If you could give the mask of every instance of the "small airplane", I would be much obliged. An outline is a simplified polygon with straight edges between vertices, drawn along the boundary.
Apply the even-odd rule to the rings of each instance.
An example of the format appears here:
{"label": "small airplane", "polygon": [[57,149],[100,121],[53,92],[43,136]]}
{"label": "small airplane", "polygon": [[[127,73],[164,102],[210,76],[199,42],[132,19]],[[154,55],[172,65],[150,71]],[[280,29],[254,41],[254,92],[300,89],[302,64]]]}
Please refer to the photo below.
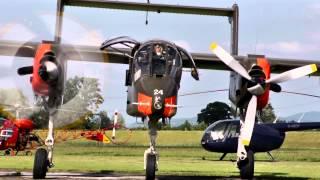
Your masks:
{"label": "small airplane", "polygon": [[[273,150],[280,148],[284,141],[285,140],[286,132],[291,131],[300,131],[314,129],[320,129],[320,122],[304,122],[306,123],[292,122],[288,123],[284,122],[277,123],[256,123],[253,130],[252,137],[249,148],[255,153],[260,152],[266,152],[268,153]],[[238,141],[240,133],[240,119],[236,120],[221,120],[214,123],[209,126],[204,132],[201,142],[202,147],[208,151],[213,152],[224,153],[220,159],[221,160],[225,157],[227,153],[237,153]],[[274,158],[271,156],[272,160]]]}
{"label": "small airplane", "polygon": [[143,122],[147,118],[149,119],[148,123],[150,139],[150,148],[146,150],[144,155],[145,161],[144,165],[147,179],[154,179],[157,168],[159,156],[156,150],[157,124],[160,118],[165,125],[167,119],[169,119],[175,115],[177,110],[177,95],[180,87],[180,83],[182,72],[182,56],[186,56],[191,66],[191,75],[195,80],[199,80],[199,76],[197,68],[191,55],[183,48],[171,42],[162,40],[151,40],[141,43],[131,38],[123,36],[105,41],[101,46],[101,50],[107,50],[107,48],[111,48],[121,53],[121,50],[111,46],[116,45],[123,45],[131,48],[131,53],[127,54],[123,51],[123,56],[129,57],[129,68],[126,72],[125,86],[128,86],[127,101],[127,113],[132,116],[137,117],[141,117]]}
{"label": "small airplane", "polygon": [[[270,90],[274,92],[281,92],[281,87],[278,83],[284,82],[302,77],[313,73],[317,71],[317,67],[316,64],[312,64],[285,71],[270,78],[271,68],[269,61],[263,56],[250,56],[244,61],[239,62],[237,60],[221,47],[214,42],[210,46],[211,51],[224,63],[232,70],[230,74],[229,99],[238,110],[239,108],[241,126],[240,135],[238,136],[237,159],[237,163],[240,173],[241,178],[248,179],[252,179],[254,174],[254,149],[252,149],[251,140],[255,125],[259,117],[259,113],[268,103]],[[261,141],[265,143],[265,140]]]}
{"label": "small airplane", "polygon": [[36,146],[40,146],[44,143],[43,142],[39,136],[31,132],[34,128],[34,125],[32,121],[28,119],[22,119],[12,120],[0,118],[0,149],[1,151],[5,151],[5,155],[17,155],[19,151],[24,151],[27,153],[25,154],[30,154],[31,150],[35,148],[34,143],[36,143]]}

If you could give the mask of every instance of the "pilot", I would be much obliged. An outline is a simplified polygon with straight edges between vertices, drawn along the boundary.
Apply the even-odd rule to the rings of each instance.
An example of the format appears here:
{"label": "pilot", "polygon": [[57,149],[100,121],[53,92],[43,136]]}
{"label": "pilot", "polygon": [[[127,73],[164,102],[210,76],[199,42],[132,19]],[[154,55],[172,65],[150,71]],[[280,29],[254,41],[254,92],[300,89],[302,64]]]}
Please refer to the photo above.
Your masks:
{"label": "pilot", "polygon": [[153,68],[153,73],[157,75],[163,75],[165,72],[165,59],[164,54],[165,54],[163,46],[159,44],[155,44],[153,50],[152,62],[153,65],[152,70]]}
{"label": "pilot", "polygon": [[163,52],[163,47],[161,45],[157,44],[154,46],[154,51],[157,56],[162,56]]}

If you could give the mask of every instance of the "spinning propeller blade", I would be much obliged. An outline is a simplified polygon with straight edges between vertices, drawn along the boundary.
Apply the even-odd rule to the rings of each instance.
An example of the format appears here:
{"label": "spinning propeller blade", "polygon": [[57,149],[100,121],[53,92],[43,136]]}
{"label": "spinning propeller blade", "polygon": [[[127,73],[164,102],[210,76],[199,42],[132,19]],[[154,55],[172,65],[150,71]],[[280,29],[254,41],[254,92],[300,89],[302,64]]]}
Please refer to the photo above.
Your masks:
{"label": "spinning propeller blade", "polygon": [[233,70],[238,73],[243,77],[247,79],[247,80],[251,80],[251,78],[246,69],[236,60],[227,52],[217,44],[216,43],[212,43],[210,46],[210,48],[214,54],[228,66]]}
{"label": "spinning propeller blade", "polygon": [[284,82],[290,80],[296,79],[310,74],[317,71],[317,67],[316,64],[309,64],[311,65],[306,65],[301,67],[290,70],[274,76],[267,80],[266,83],[279,83]]}
{"label": "spinning propeller blade", "polygon": [[253,129],[255,123],[255,119],[257,106],[257,98],[254,94],[251,99],[247,108],[246,115],[245,119],[244,126],[242,129],[243,132],[241,134],[241,143],[246,146],[249,146],[251,140]]}

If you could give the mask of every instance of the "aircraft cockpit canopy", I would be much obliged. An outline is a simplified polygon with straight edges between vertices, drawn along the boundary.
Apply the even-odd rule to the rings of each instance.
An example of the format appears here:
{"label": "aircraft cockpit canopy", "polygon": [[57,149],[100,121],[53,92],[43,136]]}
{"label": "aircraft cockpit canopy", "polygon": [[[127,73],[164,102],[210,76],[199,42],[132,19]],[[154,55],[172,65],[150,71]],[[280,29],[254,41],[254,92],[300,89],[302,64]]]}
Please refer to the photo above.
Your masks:
{"label": "aircraft cockpit canopy", "polygon": [[153,75],[162,77],[163,76],[170,76],[175,77],[177,72],[179,72],[177,70],[182,68],[182,62],[180,54],[177,49],[177,48],[170,44],[164,43],[152,42],[154,43],[149,43],[144,45],[138,49],[134,56],[135,62],[135,72],[141,71],[141,75],[149,75],[153,76]]}
{"label": "aircraft cockpit canopy", "polygon": [[213,141],[223,141],[226,139],[224,138],[237,137],[239,136],[239,129],[240,129],[239,125],[239,121],[231,120],[226,120],[222,121],[218,121],[209,126],[205,131],[205,135],[211,139]]}

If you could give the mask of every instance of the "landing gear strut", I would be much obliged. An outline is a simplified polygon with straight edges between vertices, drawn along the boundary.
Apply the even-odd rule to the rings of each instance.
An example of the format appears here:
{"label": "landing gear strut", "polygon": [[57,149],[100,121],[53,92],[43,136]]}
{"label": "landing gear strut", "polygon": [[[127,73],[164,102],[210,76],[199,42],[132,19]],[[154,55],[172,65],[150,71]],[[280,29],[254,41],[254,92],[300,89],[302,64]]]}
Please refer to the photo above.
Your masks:
{"label": "landing gear strut", "polygon": [[47,148],[48,149],[40,148],[36,151],[34,163],[33,172],[33,178],[36,179],[44,179],[49,168],[53,167],[53,148],[54,144],[53,131],[53,120],[54,116],[56,113],[56,109],[49,109],[49,116],[48,133],[47,137],[45,141],[45,146],[46,144]]}
{"label": "landing gear strut", "polygon": [[238,144],[237,157],[238,155],[237,161],[237,165],[240,171],[240,175],[241,179],[252,179],[254,175],[254,153],[250,148],[249,144],[244,144],[246,143],[242,142],[242,138],[241,138],[244,132],[243,131],[243,126],[244,126],[243,122],[245,115],[244,111],[241,108],[240,110],[240,125],[241,123],[240,131],[240,135],[238,140]]}
{"label": "landing gear strut", "polygon": [[158,153],[157,153],[155,148],[157,135],[157,121],[149,121],[149,131],[150,143],[150,147],[145,151],[144,156],[144,168],[146,171],[146,179],[149,180],[154,180],[155,178],[155,171],[159,170],[158,169],[158,160],[159,158]]}

